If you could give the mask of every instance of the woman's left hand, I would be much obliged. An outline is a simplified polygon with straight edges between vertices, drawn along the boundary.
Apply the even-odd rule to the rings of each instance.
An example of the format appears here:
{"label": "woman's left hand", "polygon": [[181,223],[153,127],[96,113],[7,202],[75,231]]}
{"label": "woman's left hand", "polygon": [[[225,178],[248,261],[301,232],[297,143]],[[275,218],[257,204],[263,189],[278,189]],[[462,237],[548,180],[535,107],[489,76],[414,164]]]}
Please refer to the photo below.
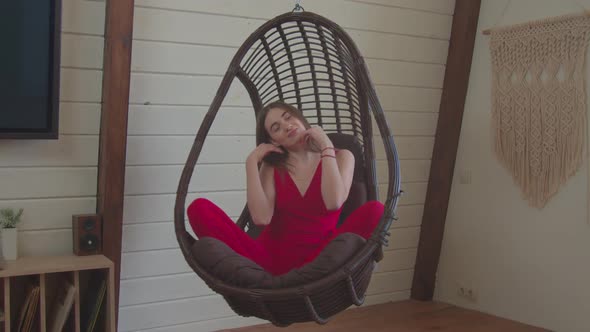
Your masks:
{"label": "woman's left hand", "polygon": [[308,144],[310,143],[309,140],[312,139],[317,145],[320,149],[324,149],[328,147],[333,147],[333,144],[327,135],[321,127],[318,126],[310,128],[303,133],[303,137]]}

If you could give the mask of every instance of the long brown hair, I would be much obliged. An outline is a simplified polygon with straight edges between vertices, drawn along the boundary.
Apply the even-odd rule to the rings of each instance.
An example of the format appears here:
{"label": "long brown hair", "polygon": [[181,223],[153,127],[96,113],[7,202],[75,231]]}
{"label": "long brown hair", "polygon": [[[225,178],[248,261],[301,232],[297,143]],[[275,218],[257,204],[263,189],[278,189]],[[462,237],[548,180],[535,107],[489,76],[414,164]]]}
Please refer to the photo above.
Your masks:
{"label": "long brown hair", "polygon": [[[265,120],[270,110],[276,108],[283,110],[287,112],[301,121],[306,129],[310,129],[312,127],[305,118],[300,110],[294,106],[280,100],[278,101],[272,102],[263,107],[259,112],[257,116],[256,127],[256,144],[268,143],[271,144],[271,137],[265,127]],[[276,168],[286,170],[288,157],[288,151],[281,146],[283,153],[270,152],[263,160],[263,161]]]}

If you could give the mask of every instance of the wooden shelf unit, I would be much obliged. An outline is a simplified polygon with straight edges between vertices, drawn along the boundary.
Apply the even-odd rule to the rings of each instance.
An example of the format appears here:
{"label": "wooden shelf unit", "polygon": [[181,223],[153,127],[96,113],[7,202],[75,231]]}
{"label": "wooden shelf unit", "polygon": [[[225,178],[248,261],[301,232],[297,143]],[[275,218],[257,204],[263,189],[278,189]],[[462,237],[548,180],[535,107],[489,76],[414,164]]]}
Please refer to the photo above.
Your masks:
{"label": "wooden shelf unit", "polygon": [[34,319],[32,331],[48,332],[50,328],[52,304],[58,294],[58,285],[65,279],[75,286],[74,302],[63,331],[83,331],[82,322],[84,312],[89,309],[86,303],[91,301],[87,291],[92,291],[88,286],[89,281],[98,278],[106,282],[106,292],[102,304],[95,331],[115,332],[114,266],[113,262],[103,255],[80,256],[68,255],[65,256],[49,256],[25,257],[6,262],[5,268],[0,271],[0,300],[0,306],[4,313],[4,321],[0,323],[0,332],[10,332],[15,330],[18,323],[21,308],[25,300],[27,287],[32,286],[39,286],[39,297],[37,313]]}

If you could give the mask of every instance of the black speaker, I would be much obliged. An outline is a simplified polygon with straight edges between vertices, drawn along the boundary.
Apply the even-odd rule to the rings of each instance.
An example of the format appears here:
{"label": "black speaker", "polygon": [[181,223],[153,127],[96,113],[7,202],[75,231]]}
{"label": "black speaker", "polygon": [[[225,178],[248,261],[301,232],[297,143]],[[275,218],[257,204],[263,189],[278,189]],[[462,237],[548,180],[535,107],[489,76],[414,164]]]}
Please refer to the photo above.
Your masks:
{"label": "black speaker", "polygon": [[81,256],[99,254],[102,252],[102,224],[99,216],[95,214],[90,214],[86,215],[73,215],[73,242],[74,254]]}

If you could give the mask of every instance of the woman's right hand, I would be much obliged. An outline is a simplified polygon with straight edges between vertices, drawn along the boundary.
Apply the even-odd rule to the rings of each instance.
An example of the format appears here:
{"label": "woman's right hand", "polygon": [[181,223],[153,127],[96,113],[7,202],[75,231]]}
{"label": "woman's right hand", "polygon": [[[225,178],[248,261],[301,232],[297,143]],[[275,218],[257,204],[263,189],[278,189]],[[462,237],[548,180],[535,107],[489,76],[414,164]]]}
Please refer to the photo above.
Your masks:
{"label": "woman's right hand", "polygon": [[266,155],[267,157],[267,155],[272,152],[283,153],[285,152],[280,148],[279,147],[272,144],[267,143],[263,143],[259,145],[250,153],[250,154],[247,159],[247,161],[257,162],[256,163],[256,164],[260,163]]}

